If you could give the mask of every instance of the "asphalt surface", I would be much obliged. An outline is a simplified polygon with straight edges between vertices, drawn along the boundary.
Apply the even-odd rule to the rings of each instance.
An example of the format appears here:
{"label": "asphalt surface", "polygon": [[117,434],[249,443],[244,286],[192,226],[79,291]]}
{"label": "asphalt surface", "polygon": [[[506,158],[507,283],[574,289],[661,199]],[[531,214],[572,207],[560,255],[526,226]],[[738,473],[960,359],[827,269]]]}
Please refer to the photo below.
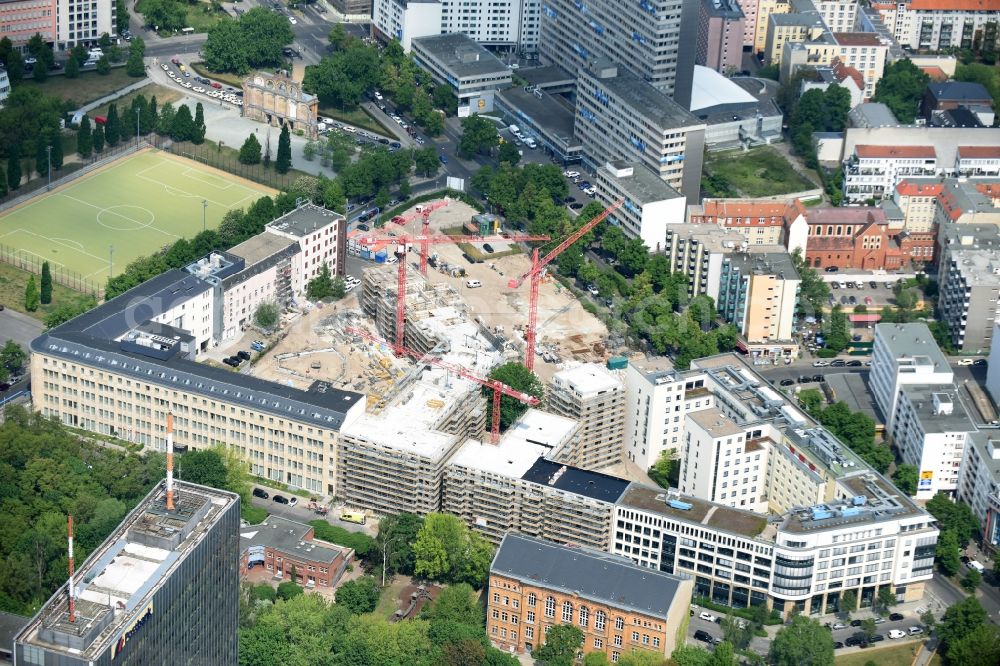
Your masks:
{"label": "asphalt surface", "polygon": [[[263,499],[255,496],[251,497],[253,506],[263,509],[276,516],[303,523],[318,519],[325,518],[306,507],[310,500],[295,495],[268,487],[255,485],[254,488],[262,489],[270,495],[269,499]],[[338,526],[353,532],[363,532],[371,534],[375,531],[372,524],[364,525],[346,522],[339,520],[339,508],[331,508],[325,519],[332,525]],[[297,501],[296,507],[272,501],[277,494],[287,498],[296,497]]]}
{"label": "asphalt surface", "polygon": [[29,343],[41,334],[44,328],[41,322],[24,314],[5,308],[0,314],[0,344],[12,339],[27,351]]}

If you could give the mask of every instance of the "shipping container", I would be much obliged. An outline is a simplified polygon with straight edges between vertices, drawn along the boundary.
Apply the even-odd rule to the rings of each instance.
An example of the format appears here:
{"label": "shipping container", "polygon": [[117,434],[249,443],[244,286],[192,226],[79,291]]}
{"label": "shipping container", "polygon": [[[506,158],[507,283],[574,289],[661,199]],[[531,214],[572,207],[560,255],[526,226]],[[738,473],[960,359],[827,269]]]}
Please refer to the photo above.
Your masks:
{"label": "shipping container", "polygon": [[608,359],[607,364],[607,368],[610,370],[619,370],[626,369],[628,365],[628,361],[627,357],[620,356],[618,357],[613,357]]}

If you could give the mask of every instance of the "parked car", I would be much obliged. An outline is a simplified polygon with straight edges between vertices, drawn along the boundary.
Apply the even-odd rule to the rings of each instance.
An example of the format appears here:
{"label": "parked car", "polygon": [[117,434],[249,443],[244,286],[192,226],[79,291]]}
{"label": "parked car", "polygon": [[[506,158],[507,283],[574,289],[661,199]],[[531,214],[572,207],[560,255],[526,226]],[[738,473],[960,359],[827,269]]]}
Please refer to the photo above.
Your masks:
{"label": "parked car", "polygon": [[846,365],[846,361],[842,359],[836,359],[830,363],[831,368],[832,367],[845,367]]}
{"label": "parked car", "polygon": [[237,356],[245,361],[247,361],[251,359],[251,353],[245,350],[240,350],[237,354]]}
{"label": "parked car", "polygon": [[[798,377],[798,382],[801,383],[808,383],[812,381],[812,380],[811,376],[803,375]],[[787,381],[791,381],[793,380],[789,380]]]}
{"label": "parked car", "polygon": [[871,639],[872,644],[873,643],[880,642],[885,640],[885,636],[881,634],[875,634]]}
{"label": "parked car", "polygon": [[484,243],[482,247],[485,252],[488,253],[494,253],[494,248],[488,243]]}
{"label": "parked car", "polygon": [[888,632],[888,638],[893,639],[898,639],[903,638],[907,635],[904,631],[897,629],[893,629]]}
{"label": "parked car", "polygon": [[842,642],[836,641],[838,642],[834,642],[834,649],[841,649],[845,647],[845,644]]}
{"label": "parked car", "polygon": [[861,367],[863,363],[859,360],[852,360],[847,362],[846,366],[849,367]]}
{"label": "parked car", "polygon": [[262,489],[258,488],[254,488],[252,492],[253,496],[263,499],[269,499],[269,494]]}
{"label": "parked car", "polygon": [[908,631],[909,635],[918,635],[923,633],[923,626],[911,626]]}
{"label": "parked car", "polygon": [[716,616],[706,611],[699,612],[699,618],[711,622],[715,622],[717,618]]}
{"label": "parked car", "polygon": [[988,360],[980,358],[982,359],[976,359],[973,364],[975,366],[983,366],[987,365],[987,361]]}
{"label": "parked car", "polygon": [[964,366],[970,366],[974,364],[974,360],[969,358],[962,358],[957,361],[955,365]]}
{"label": "parked car", "polygon": [[838,272],[838,270],[839,270],[837,266],[830,266],[825,269],[825,272],[832,273]]}
{"label": "parked car", "polygon": [[847,629],[848,625],[844,623],[840,622],[838,622],[832,626],[833,631],[834,630],[838,630]]}
{"label": "parked car", "polygon": [[272,499],[272,501],[273,501],[280,504],[289,504],[289,500],[283,496],[279,495],[275,495]]}
{"label": "parked car", "polygon": [[821,383],[825,382],[825,378],[824,375],[817,374],[812,377],[812,381],[817,383]]}
{"label": "parked car", "polygon": [[845,645],[849,647],[867,647],[864,636],[861,634],[855,634],[844,641]]}
{"label": "parked car", "polygon": [[696,630],[694,634],[695,641],[696,640],[708,643],[712,643],[713,639],[711,635],[707,632],[703,630]]}
{"label": "parked car", "polygon": [[850,622],[850,626],[853,627],[860,627],[863,621],[859,619],[855,619]]}
{"label": "parked car", "polygon": [[888,617],[892,621],[902,621],[904,618],[903,614],[899,613],[893,613]]}
{"label": "parked car", "polygon": [[825,367],[830,365],[829,361],[820,360],[812,362],[813,367]]}
{"label": "parked car", "polygon": [[785,379],[780,381],[780,386],[790,386],[795,384],[795,380],[789,379]]}
{"label": "parked car", "polygon": [[289,506],[295,506],[297,503],[297,498],[293,497],[290,497],[288,501]]}

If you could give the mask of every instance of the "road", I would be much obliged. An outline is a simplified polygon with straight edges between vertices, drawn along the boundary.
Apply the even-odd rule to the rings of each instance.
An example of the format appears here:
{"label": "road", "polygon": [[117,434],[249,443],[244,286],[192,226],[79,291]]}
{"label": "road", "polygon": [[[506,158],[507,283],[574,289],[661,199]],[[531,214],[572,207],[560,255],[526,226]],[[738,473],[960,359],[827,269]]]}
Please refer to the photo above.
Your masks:
{"label": "road", "polygon": [[[263,490],[269,494],[269,499],[264,499],[254,496],[250,499],[253,506],[263,509],[276,516],[303,523],[324,518],[307,508],[308,500],[301,497],[296,497],[298,502],[295,507],[278,503],[272,500],[277,495],[281,495],[287,498],[294,497],[292,494],[264,486],[255,485],[254,488]],[[339,520],[339,510],[332,509],[326,517],[327,522],[331,524],[353,532],[362,532],[372,535],[377,531],[371,523],[365,526],[354,523],[350,523]]]}
{"label": "road", "polygon": [[41,322],[27,315],[8,309],[0,310],[0,345],[8,340],[12,340],[18,344],[26,351],[30,342],[41,334],[44,328]]}
{"label": "road", "polygon": [[[868,366],[856,367],[817,367],[813,365],[816,361],[811,358],[795,359],[790,365],[766,366],[760,366],[755,369],[766,379],[775,385],[786,379],[796,380],[803,375],[811,376],[818,374],[827,375],[841,373],[866,373],[870,370]],[[987,369],[986,366],[960,366],[953,363],[952,368],[955,378],[955,383],[960,386],[969,381],[978,381],[981,385],[985,383]]]}

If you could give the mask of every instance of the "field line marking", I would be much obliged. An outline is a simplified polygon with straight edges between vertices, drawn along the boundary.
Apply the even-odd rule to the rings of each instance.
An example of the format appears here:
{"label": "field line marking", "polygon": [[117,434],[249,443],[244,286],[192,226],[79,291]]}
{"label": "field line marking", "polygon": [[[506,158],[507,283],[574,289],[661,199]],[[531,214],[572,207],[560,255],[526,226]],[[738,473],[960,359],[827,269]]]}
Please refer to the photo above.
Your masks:
{"label": "field line marking", "polygon": [[[28,230],[22,230],[24,232],[48,242],[54,242],[61,245],[65,245],[63,243]],[[79,250],[69,246],[65,246],[74,251],[78,252],[92,258],[103,262],[105,260],[84,250]]]}
{"label": "field line marking", "polygon": [[176,196],[182,196],[186,198],[193,198],[205,200],[214,205],[227,209],[231,208],[232,206],[219,202],[204,196],[188,192],[178,187],[166,184],[160,181],[144,176],[138,176],[141,178],[164,188],[164,191],[169,194],[173,191],[176,192]]}
{"label": "field line marking", "polygon": [[70,239],[53,237],[51,240],[58,242],[62,242],[66,244],[72,244],[76,246],[81,250],[85,249],[83,245],[77,241]]}
{"label": "field line marking", "polygon": [[30,250],[20,249],[18,250],[26,254],[32,255],[42,262],[49,262],[50,264],[54,264],[58,267],[62,268],[66,268],[66,265],[60,262],[44,257],[44,256]]}

